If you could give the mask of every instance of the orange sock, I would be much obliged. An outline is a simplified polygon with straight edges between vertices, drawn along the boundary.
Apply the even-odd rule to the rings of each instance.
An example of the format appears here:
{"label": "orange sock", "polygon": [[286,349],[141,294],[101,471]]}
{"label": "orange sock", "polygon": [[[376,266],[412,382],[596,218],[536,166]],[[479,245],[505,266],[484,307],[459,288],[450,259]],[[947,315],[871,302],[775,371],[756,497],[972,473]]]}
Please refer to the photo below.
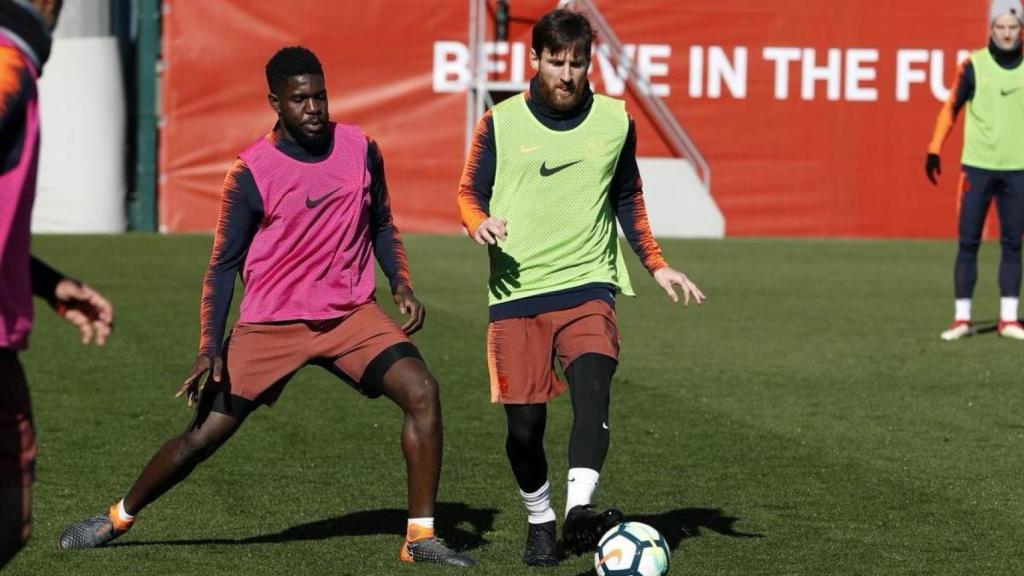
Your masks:
{"label": "orange sock", "polygon": [[111,505],[108,511],[108,516],[117,532],[124,532],[130,529],[134,522],[135,518],[133,517],[126,521],[122,516],[119,509],[121,505],[121,500]]}
{"label": "orange sock", "polygon": [[421,525],[414,522],[409,522],[407,526],[407,531],[406,540],[409,542],[413,542],[424,539],[431,538],[435,536],[434,528]]}

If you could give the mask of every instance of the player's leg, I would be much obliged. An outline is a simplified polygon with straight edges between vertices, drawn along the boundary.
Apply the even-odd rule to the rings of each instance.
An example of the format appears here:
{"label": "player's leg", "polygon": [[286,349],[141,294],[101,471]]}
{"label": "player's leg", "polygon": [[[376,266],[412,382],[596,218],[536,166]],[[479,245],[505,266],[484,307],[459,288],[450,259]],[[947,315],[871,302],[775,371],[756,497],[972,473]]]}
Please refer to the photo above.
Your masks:
{"label": "player's leg", "polygon": [[401,408],[404,417],[401,435],[401,446],[406,463],[409,516],[406,537],[400,549],[399,558],[406,562],[430,562],[469,567],[475,564],[471,558],[447,547],[434,534],[434,516],[442,459],[443,431],[438,384],[427,368],[415,346],[394,322],[374,303],[355,310],[340,323],[324,325],[322,338],[316,339],[315,355],[322,359],[317,362],[348,381],[369,397],[386,396]]}
{"label": "player's leg", "polygon": [[597,353],[585,353],[574,360],[565,371],[571,394],[573,413],[573,423],[569,444],[569,488],[566,506],[567,512],[576,506],[585,506],[590,504],[597,485],[597,477],[603,466],[607,453],[610,440],[609,409],[611,381],[617,366],[616,359]]}
{"label": "player's leg", "polygon": [[[401,445],[407,468],[408,512],[406,540],[400,549],[400,559],[406,562],[426,562],[441,563],[463,567],[471,567],[476,563],[468,556],[449,548],[435,537],[434,518],[441,466],[443,441],[442,418],[437,381],[429,372],[410,342],[390,348],[391,354],[404,356],[388,368],[379,383],[380,390],[403,410],[403,423],[401,435]],[[370,386],[375,385],[365,377],[361,381]]]}
{"label": "player's leg", "polygon": [[1000,221],[1000,232],[1001,254],[999,274],[1000,298],[1000,310],[999,335],[1013,339],[1024,340],[1024,329],[1019,321],[1018,309],[1022,274],[1021,252],[1022,246],[1021,238],[1024,233],[1024,172],[1012,172],[999,177],[996,203]]}
{"label": "player's leg", "polygon": [[563,528],[563,539],[567,548],[576,553],[584,553],[592,550],[601,534],[622,519],[622,513],[614,508],[599,510],[594,507],[593,500],[608,449],[610,437],[609,410],[611,382],[616,368],[619,348],[619,336],[613,311],[607,303],[594,300],[574,309],[559,312],[559,328],[556,334],[555,347],[565,372],[571,394],[574,415],[569,447],[569,469],[567,485],[566,518]]}
{"label": "player's leg", "polygon": [[106,512],[71,525],[59,536],[58,549],[65,550],[102,546],[126,532],[135,523],[135,516],[165,493],[188,477],[196,467],[215,453],[240,427],[249,413],[261,404],[272,404],[288,380],[308,359],[309,330],[301,323],[279,324],[237,324],[225,349],[226,370],[220,383],[208,380],[192,418],[184,431],[164,443],[149,460],[124,498],[112,504]]}
{"label": "player's leg", "polygon": [[487,348],[492,402],[504,404],[507,426],[506,453],[515,478],[520,496],[527,511],[527,534],[523,557],[524,564],[534,566],[552,566],[558,563],[556,544],[556,516],[551,505],[547,462],[543,444],[546,427],[546,402],[564,392],[565,388],[555,375],[552,363],[553,331],[549,313],[531,317],[496,320],[489,323]]}
{"label": "player's leg", "polygon": [[940,335],[943,340],[955,340],[971,334],[971,305],[977,277],[977,256],[980,248],[982,232],[992,197],[992,180],[990,172],[969,167],[963,167],[959,199],[958,249],[954,267],[954,287],[955,299],[954,320],[950,327]]}
{"label": "player's leg", "polygon": [[[183,432],[167,441],[151,458],[141,472],[124,498],[115,503],[104,513],[83,520],[67,527],[60,536],[57,548],[64,550],[99,547],[106,544],[128,531],[134,523],[136,515],[162,495],[188,477],[197,466],[208,458],[233,435],[243,422],[247,411],[240,410],[233,414],[212,411],[213,399],[203,398],[196,410],[195,416]],[[223,396],[223,392],[207,396]]]}
{"label": "player's leg", "polygon": [[36,445],[31,415],[31,408],[25,375],[14,351],[0,349],[0,406],[0,570],[26,545],[31,533],[31,485],[34,479],[34,469]]}
{"label": "player's leg", "polygon": [[428,371],[422,361],[414,357],[406,357],[394,363],[387,372],[380,383],[381,391],[403,410],[403,424],[401,434],[401,445],[407,468],[408,506],[410,521],[416,525],[416,519],[428,520],[432,524],[439,481],[443,446],[443,431],[438,388],[438,383]]}
{"label": "player's leg", "polygon": [[0,571],[25,545],[31,536],[31,501],[32,491],[30,486],[21,486],[17,487],[0,487]]}
{"label": "player's leg", "polygon": [[523,493],[534,493],[547,483],[548,467],[543,441],[546,430],[547,410],[547,404],[504,404],[507,427],[506,454],[518,485]]}
{"label": "player's leg", "polygon": [[[121,513],[133,517],[191,474],[196,467],[215,453],[238,429],[254,405],[243,398],[233,398],[225,401],[225,392],[217,392],[210,398],[201,399],[194,418],[183,432],[166,442],[150,459],[122,501],[123,509]],[[228,410],[224,406],[232,403],[236,406],[234,410]]]}
{"label": "player's leg", "polygon": [[533,566],[552,566],[558,563],[556,544],[556,515],[550,502],[550,484],[548,480],[548,465],[543,442],[546,429],[547,403],[535,404],[504,404],[507,426],[506,453],[519,489],[520,495],[528,513],[528,532],[523,557],[524,563]]}

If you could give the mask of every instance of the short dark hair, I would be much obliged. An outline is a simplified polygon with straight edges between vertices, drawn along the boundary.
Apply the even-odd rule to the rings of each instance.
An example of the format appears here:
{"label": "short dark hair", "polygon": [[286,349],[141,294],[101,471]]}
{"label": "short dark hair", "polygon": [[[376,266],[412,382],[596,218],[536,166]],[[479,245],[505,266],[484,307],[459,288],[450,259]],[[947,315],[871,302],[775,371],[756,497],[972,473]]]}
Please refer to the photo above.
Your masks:
{"label": "short dark hair", "polygon": [[283,48],[276,52],[267,63],[265,69],[267,82],[271,92],[275,92],[281,87],[287,84],[288,79],[294,76],[307,75],[318,75],[323,76],[323,71],[320,61],[312,51],[300,46],[293,46]]}
{"label": "short dark hair", "polygon": [[591,54],[591,48],[594,36],[592,28],[586,17],[578,13],[562,9],[556,9],[544,15],[535,25],[532,32],[532,47],[538,58],[546,47],[551,54],[557,54],[569,49],[573,55],[581,55],[589,61]]}

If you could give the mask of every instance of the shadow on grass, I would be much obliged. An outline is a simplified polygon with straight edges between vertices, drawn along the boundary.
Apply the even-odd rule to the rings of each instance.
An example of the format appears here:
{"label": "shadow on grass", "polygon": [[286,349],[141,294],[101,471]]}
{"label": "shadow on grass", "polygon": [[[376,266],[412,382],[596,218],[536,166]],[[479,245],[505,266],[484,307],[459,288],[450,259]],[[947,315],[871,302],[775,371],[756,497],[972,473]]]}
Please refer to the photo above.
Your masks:
{"label": "shadow on grass", "polygon": [[627,520],[642,522],[651,526],[658,530],[665,539],[670,549],[675,550],[684,539],[694,538],[702,535],[702,530],[709,530],[718,534],[738,538],[763,538],[763,534],[738,532],[733,526],[739,518],[731,516],[724,515],[721,509],[699,508],[681,508],[654,515],[641,515],[637,516],[627,515]]}
{"label": "shadow on grass", "polygon": [[[385,535],[405,535],[407,511],[398,509],[380,509],[354,512],[343,516],[315,521],[294,526],[279,532],[236,539],[218,538],[114,542],[109,547],[154,546],[248,545],[253,544],[274,544],[298,541],[311,541],[350,536]],[[498,511],[494,509],[477,509],[462,503],[438,503],[435,510],[437,534],[456,550],[472,550],[489,542],[482,535],[492,529]]]}
{"label": "shadow on grass", "polygon": [[999,323],[995,321],[986,320],[975,323],[970,335],[975,336],[992,333],[997,333]]}
{"label": "shadow on grass", "polygon": [[[659,514],[645,515],[626,515],[625,521],[635,521],[650,525],[656,529],[662,534],[671,550],[676,550],[683,540],[699,537],[707,530],[725,536],[737,538],[763,538],[764,534],[739,532],[734,527],[737,517],[725,515],[720,508],[681,508]],[[592,569],[581,573],[577,576],[592,575],[596,572]]]}

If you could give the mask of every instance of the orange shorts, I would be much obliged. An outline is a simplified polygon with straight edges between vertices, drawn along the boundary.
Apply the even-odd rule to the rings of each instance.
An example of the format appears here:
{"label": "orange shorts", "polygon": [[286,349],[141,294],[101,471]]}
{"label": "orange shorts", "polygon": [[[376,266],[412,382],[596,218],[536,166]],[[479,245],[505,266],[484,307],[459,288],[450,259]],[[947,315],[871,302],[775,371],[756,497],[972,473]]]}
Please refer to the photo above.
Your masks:
{"label": "orange shorts", "polygon": [[273,323],[236,323],[225,346],[226,374],[220,383],[208,382],[207,392],[224,392],[250,401],[270,405],[275,402],[294,373],[307,364],[319,365],[347,382],[362,393],[372,398],[380,396],[379,381],[388,366],[381,366],[379,377],[369,378],[369,371],[377,372],[374,361],[386,351],[394,347],[398,354],[390,363],[404,356],[418,356],[414,345],[390,316],[383,312],[374,301],[358,308],[343,318],[315,321],[300,321]]}
{"label": "orange shorts", "polygon": [[564,371],[576,358],[587,353],[598,353],[618,360],[620,338],[613,309],[604,301],[594,300],[570,309],[547,312],[536,316],[506,319],[491,322],[488,327],[487,350],[490,379],[491,402],[507,404],[528,404],[543,403],[563,393],[566,387],[555,372],[554,361],[556,356]]}
{"label": "orange shorts", "polygon": [[37,448],[33,425],[30,399],[25,375],[15,352],[8,350],[0,350],[0,489],[8,489],[31,486],[34,476]]}

